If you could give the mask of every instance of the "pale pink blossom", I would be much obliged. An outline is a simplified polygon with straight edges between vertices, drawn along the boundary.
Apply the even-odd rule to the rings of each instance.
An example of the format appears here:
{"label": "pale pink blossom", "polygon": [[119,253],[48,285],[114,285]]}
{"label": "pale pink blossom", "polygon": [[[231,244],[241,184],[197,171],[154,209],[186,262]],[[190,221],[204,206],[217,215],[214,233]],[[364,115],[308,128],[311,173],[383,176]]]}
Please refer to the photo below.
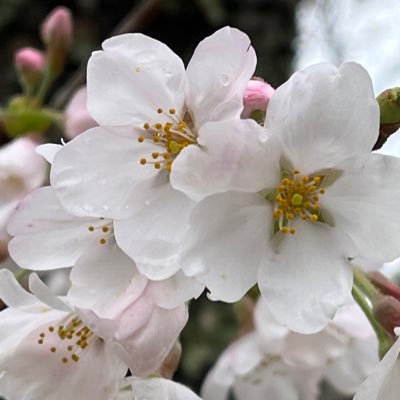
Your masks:
{"label": "pale pink blossom", "polygon": [[43,75],[45,68],[46,60],[44,54],[40,51],[34,48],[26,47],[18,50],[15,54],[15,65],[18,72],[20,76],[25,83],[29,85],[36,85]]}
{"label": "pale pink blossom", "polygon": [[72,41],[73,27],[72,15],[69,9],[65,7],[57,7],[47,16],[42,25],[41,30],[42,38],[45,43],[49,45],[55,45],[64,47],[69,47]]}

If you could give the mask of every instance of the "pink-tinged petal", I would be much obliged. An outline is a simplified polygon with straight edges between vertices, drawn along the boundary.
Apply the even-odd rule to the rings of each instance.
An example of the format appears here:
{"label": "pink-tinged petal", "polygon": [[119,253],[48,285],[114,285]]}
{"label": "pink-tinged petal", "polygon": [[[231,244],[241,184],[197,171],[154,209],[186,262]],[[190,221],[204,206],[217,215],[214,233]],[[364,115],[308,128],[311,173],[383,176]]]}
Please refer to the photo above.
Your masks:
{"label": "pink-tinged petal", "polygon": [[188,90],[187,95],[187,104],[197,128],[210,121],[226,120],[239,117],[243,109],[243,94],[248,83],[255,70],[256,62],[256,55],[249,38],[246,34],[234,28],[224,27],[199,43],[187,67]]}
{"label": "pink-tinged petal", "polygon": [[232,302],[239,300],[257,281],[257,271],[261,263],[265,246],[268,240],[268,231],[271,219],[271,210],[266,201],[256,194],[243,194],[232,192],[228,193],[209,197],[199,204],[194,210],[188,235],[187,248],[182,260],[183,269],[189,276],[194,276],[210,290],[210,299]]}
{"label": "pink-tinged petal", "polygon": [[116,36],[106,40],[103,44],[104,51],[97,51],[93,53],[88,64],[88,110],[92,117],[101,125],[134,125],[143,126],[144,122],[154,123],[162,121],[162,116],[156,113],[158,108],[168,109],[175,108],[179,112],[183,109],[184,99],[183,93],[185,76],[184,67],[181,59],[164,44],[156,40],[141,34],[136,33]]}
{"label": "pink-tinged petal", "polygon": [[387,353],[382,360],[373,370],[367,379],[362,384],[359,390],[353,400],[397,400],[400,390],[400,381],[398,378],[400,375],[400,362],[399,358],[400,346],[400,340],[398,339]]}
{"label": "pink-tinged petal", "polygon": [[158,186],[158,192],[155,187],[150,193],[153,197],[143,202],[144,206],[130,218],[115,221],[115,234],[118,245],[136,262],[139,271],[151,279],[158,280],[165,279],[171,276],[181,268],[180,252],[179,248],[184,240],[188,227],[190,214],[195,204],[182,193],[174,190],[168,182]]}
{"label": "pink-tinged petal", "polygon": [[68,296],[72,302],[82,308],[91,309],[100,317],[108,317],[109,313],[108,307],[114,302],[118,300],[122,294],[129,290],[128,301],[133,301],[140,296],[147,284],[147,279],[138,273],[135,264],[128,256],[124,254],[116,244],[114,240],[110,239],[105,245],[92,245],[77,261],[72,271],[70,277],[72,285],[68,293]]}
{"label": "pink-tinged petal", "polygon": [[200,296],[204,289],[204,285],[197,281],[197,279],[191,277],[187,277],[182,271],[178,271],[175,275],[165,280],[159,281],[149,281],[149,290],[151,290],[154,301],[161,307],[169,309],[177,307],[187,301]]}
{"label": "pink-tinged petal", "polygon": [[392,260],[400,255],[399,240],[399,233],[400,217],[398,200],[400,196],[400,158],[386,156],[378,154],[366,154],[361,156],[350,158],[341,163],[336,167],[344,171],[343,175],[331,186],[327,188],[325,195],[321,197],[321,206],[327,209],[333,217],[336,227],[349,235],[355,244],[358,253],[351,255],[378,262],[383,262]]}
{"label": "pink-tinged petal", "polygon": [[127,378],[127,382],[131,381],[131,389],[126,397],[118,398],[118,400],[126,399],[127,400],[201,400],[199,397],[186,387],[178,383],[166,379],[158,378],[141,379],[137,378]]}
{"label": "pink-tinged petal", "polygon": [[293,331],[306,334],[318,332],[333,318],[337,309],[341,306],[351,302],[352,270],[347,260],[348,255],[353,249],[351,239],[343,232],[325,225],[303,221],[299,221],[296,225],[297,231],[295,235],[284,236],[273,253],[267,254],[259,273],[259,286],[271,313],[276,320]]}
{"label": "pink-tinged petal", "polygon": [[[72,361],[64,343],[57,336],[58,340],[52,340],[52,337],[45,337],[43,344],[38,344],[39,334],[47,329],[47,324],[34,330],[21,342],[14,353],[9,357],[3,358],[0,363],[0,369],[3,373],[0,378],[0,393],[10,400],[28,399],[69,400],[86,400],[92,398],[100,400],[108,400],[117,394],[118,382],[126,375],[126,368],[116,357],[103,342],[99,340],[89,345],[86,351],[81,354],[78,362]],[[61,358],[68,356],[68,362],[64,363]],[[51,346],[57,347],[54,353],[50,351]]]}
{"label": "pink-tinged petal", "polygon": [[98,241],[96,233],[89,230],[90,226],[94,225],[96,221],[92,218],[80,218],[72,216],[64,210],[51,187],[43,187],[31,193],[19,204],[8,225],[9,233],[14,236],[9,245],[9,251],[11,256],[17,264],[23,268],[34,270],[44,270],[68,267],[72,266],[90,244]]}
{"label": "pink-tinged petal", "polygon": [[65,134],[68,139],[72,139],[78,135],[91,128],[97,126],[97,124],[89,114],[87,110],[87,90],[85,86],[84,86],[77,90],[68,104],[65,111]]}
{"label": "pink-tinged petal", "polygon": [[292,162],[294,167],[300,169],[302,173],[309,174],[319,169],[332,167],[339,161],[351,156],[371,151],[378,137],[379,119],[379,109],[375,99],[369,74],[360,65],[353,63],[345,63],[340,68],[327,64],[317,64],[294,74],[289,80],[275,91],[268,105],[265,125],[267,129],[280,138],[283,144],[287,158]]}
{"label": "pink-tinged petal", "polygon": [[264,134],[265,130],[252,120],[239,120],[224,121],[206,124],[199,131],[198,146],[187,146],[174,161],[170,178],[172,186],[182,191],[195,200],[199,201],[207,196],[232,190],[248,192],[257,192],[263,189],[277,186],[279,177],[279,162],[280,152],[279,143],[275,140],[260,143],[259,136]]}
{"label": "pink-tinged petal", "polygon": [[[153,167],[140,165],[140,159],[144,156],[158,150],[158,146],[146,141],[140,144],[137,140],[140,132],[129,127],[115,127],[111,128],[97,127],[83,133],[67,144],[57,153],[51,172],[51,183],[63,205],[72,213],[79,216],[95,216],[100,217],[123,218],[130,216],[135,210],[135,206],[142,207],[147,199],[148,191],[152,192],[150,184],[157,185],[150,178],[156,179],[159,174]],[[141,185],[147,186],[142,189]]]}
{"label": "pink-tinged petal", "polygon": [[47,144],[40,145],[36,147],[36,153],[40,155],[50,164],[52,164],[55,156],[58,152],[63,146],[64,145],[49,143],[45,143]]}

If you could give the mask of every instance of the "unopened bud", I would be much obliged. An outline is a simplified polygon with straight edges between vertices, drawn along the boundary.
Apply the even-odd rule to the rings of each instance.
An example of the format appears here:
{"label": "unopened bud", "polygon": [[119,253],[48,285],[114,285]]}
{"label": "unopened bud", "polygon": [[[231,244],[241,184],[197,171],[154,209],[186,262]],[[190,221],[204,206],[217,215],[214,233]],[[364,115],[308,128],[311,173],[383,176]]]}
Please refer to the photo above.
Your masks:
{"label": "unopened bud", "polygon": [[65,7],[57,7],[47,16],[42,25],[41,32],[44,43],[49,46],[61,46],[68,49],[72,42],[73,26],[73,22],[71,13],[69,9]]}
{"label": "unopened bud", "polygon": [[181,344],[179,340],[177,340],[167,356],[164,360],[160,368],[159,372],[162,377],[167,379],[171,379],[173,376],[179,364],[180,358],[181,358],[182,348]]}
{"label": "unopened bud", "polygon": [[400,128],[400,87],[390,89],[386,90],[377,97],[377,101],[379,105],[380,111],[380,123],[379,136],[377,142],[374,147],[374,150],[381,148],[389,136],[395,132]]}
{"label": "unopened bud", "polygon": [[242,114],[242,118],[247,118],[251,117],[251,114],[255,112],[261,112],[265,114],[269,101],[275,90],[272,86],[262,80],[254,79],[250,80],[245,91],[243,99],[244,108]]}
{"label": "unopened bud", "polygon": [[373,308],[373,312],[376,319],[388,333],[394,337],[394,328],[400,326],[400,301],[390,296],[383,296],[375,302]]}
{"label": "unopened bud", "polygon": [[67,52],[72,43],[73,27],[73,22],[71,13],[66,7],[58,7],[51,12],[42,24],[41,34],[42,32],[42,38],[47,47],[47,59],[48,63],[47,65],[49,74],[54,77],[61,73],[63,69]]}
{"label": "unopened bud", "polygon": [[24,84],[30,87],[36,86],[38,82],[42,79],[44,73],[45,67],[46,62],[44,54],[40,51],[36,49],[27,47],[19,50],[15,53],[15,65],[21,80]]}
{"label": "unopened bud", "polygon": [[367,275],[369,279],[373,284],[376,288],[378,288],[381,293],[385,295],[391,296],[395,298],[400,301],[400,287],[386,277],[378,271],[375,271],[368,274]]}

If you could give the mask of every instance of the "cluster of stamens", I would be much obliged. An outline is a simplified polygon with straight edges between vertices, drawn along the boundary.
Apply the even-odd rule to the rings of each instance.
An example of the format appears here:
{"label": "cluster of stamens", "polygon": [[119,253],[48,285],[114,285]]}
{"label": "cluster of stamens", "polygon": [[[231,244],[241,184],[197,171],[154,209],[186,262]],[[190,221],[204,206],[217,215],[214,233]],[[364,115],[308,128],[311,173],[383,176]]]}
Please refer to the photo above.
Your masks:
{"label": "cluster of stamens", "polygon": [[150,157],[140,159],[140,165],[153,165],[154,169],[159,169],[163,168],[170,172],[173,161],[182,149],[192,144],[197,144],[197,135],[193,132],[190,119],[187,114],[183,120],[176,115],[176,110],[172,108],[165,112],[162,108],[158,108],[157,113],[167,115],[170,121],[163,123],[159,123],[151,124],[147,122],[142,126],[145,130],[145,134],[138,137],[138,142],[142,143],[146,140],[151,140],[153,143],[158,144],[163,148],[161,152],[153,152]]}
{"label": "cluster of stamens", "polygon": [[311,177],[306,175],[300,175],[299,169],[294,169],[292,173],[287,177],[283,178],[278,187],[275,199],[275,205],[273,215],[277,230],[285,234],[295,234],[296,229],[291,226],[291,221],[298,217],[306,221],[317,222],[320,218],[320,206],[319,202],[320,196],[325,193],[325,189],[320,187],[322,179],[320,176]]}
{"label": "cluster of stamens", "polygon": [[[78,363],[84,352],[92,343],[98,339],[88,327],[83,324],[82,320],[75,316],[69,316],[65,321],[56,326],[50,325],[47,329],[48,332],[42,332],[39,334],[38,345],[45,345],[48,339],[51,343],[50,352],[54,354],[61,352],[63,356],[61,359],[62,363],[66,363],[70,360]],[[58,340],[61,346],[57,347],[56,344]]]}
{"label": "cluster of stamens", "polygon": [[[99,244],[104,245],[107,243],[107,238],[103,236],[106,236],[106,234],[110,233],[112,228],[110,225],[112,223],[108,222],[100,226],[89,225],[88,227],[88,231],[93,233],[96,232],[100,231],[102,235],[99,240]],[[100,220],[104,221],[104,218],[100,218]]]}

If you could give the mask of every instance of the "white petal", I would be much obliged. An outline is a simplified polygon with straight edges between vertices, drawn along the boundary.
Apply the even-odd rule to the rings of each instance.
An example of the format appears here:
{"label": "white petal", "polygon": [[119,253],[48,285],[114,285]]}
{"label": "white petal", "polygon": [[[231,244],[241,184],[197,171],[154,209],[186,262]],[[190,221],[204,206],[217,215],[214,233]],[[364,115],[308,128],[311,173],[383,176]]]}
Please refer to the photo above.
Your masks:
{"label": "white petal", "polygon": [[115,235],[118,244],[136,263],[140,271],[150,279],[158,280],[170,277],[181,268],[180,249],[181,243],[184,239],[188,228],[189,219],[194,203],[182,193],[173,189],[169,183],[159,184],[158,192],[153,191],[153,198],[146,201],[143,207],[129,219],[115,221]]}
{"label": "white petal", "polygon": [[14,236],[9,245],[9,251],[11,256],[17,264],[24,268],[35,270],[42,270],[62,268],[72,266],[92,241],[96,240],[97,235],[87,229],[96,221],[92,218],[77,218],[67,213],[63,208],[51,187],[44,187],[34,191],[23,200],[18,206],[8,225],[8,232]]}
{"label": "white petal", "polygon": [[321,206],[327,209],[333,217],[338,228],[348,234],[356,245],[358,256],[378,262],[390,261],[400,255],[399,240],[399,232],[400,218],[398,198],[400,197],[400,159],[393,157],[376,154],[368,154],[351,158],[339,164],[338,168],[344,170],[344,174],[331,186],[327,188],[326,194],[321,197]]}
{"label": "white petal", "polygon": [[131,392],[131,396],[125,398],[128,400],[195,400],[202,400],[189,389],[178,383],[161,378],[150,378],[146,379],[132,378],[127,378],[132,381]]}
{"label": "white petal", "polygon": [[63,146],[63,145],[56,144],[50,143],[45,143],[47,144],[40,145],[35,149],[36,153],[42,156],[48,163],[52,164],[55,156],[58,152]]}
{"label": "white petal", "polygon": [[88,110],[92,117],[101,125],[120,125],[137,124],[141,126],[146,122],[154,123],[159,122],[160,117],[157,113],[158,108],[182,110],[183,104],[184,67],[180,58],[161,42],[141,34],[136,33],[116,36],[106,40],[103,44],[104,51],[93,52],[88,64]]}
{"label": "white petal", "polygon": [[187,67],[188,90],[187,99],[187,104],[194,120],[195,126],[198,128],[207,122],[235,118],[239,118],[243,107],[243,94],[248,83],[255,70],[256,62],[256,55],[247,35],[235,28],[224,27],[199,43]]}
{"label": "white petal", "polygon": [[269,224],[271,217],[271,210],[267,203],[262,198],[255,194],[243,194],[232,192],[209,197],[198,205],[194,211],[187,240],[187,250],[183,257],[182,264],[188,275],[195,275],[210,291],[210,299],[232,302],[239,300],[256,282],[257,271],[261,261],[265,245],[267,241]]}
{"label": "white petal", "polygon": [[345,63],[338,70],[334,65],[324,64],[314,65],[294,74],[288,81],[276,90],[271,99],[268,106],[265,127],[281,139],[288,159],[305,174],[311,173],[319,169],[331,167],[341,160],[354,155],[369,152],[377,140],[379,124],[379,108],[375,100],[370,77],[362,67],[354,63]]}
{"label": "white petal", "polygon": [[400,348],[400,340],[398,339],[387,353],[382,360],[374,369],[366,380],[362,384],[357,394],[355,395],[354,400],[397,400],[400,390],[400,382],[399,378],[400,374],[400,360],[398,359]]}
{"label": "white petal", "polygon": [[271,254],[261,267],[259,277],[259,285],[262,293],[266,299],[267,306],[272,314],[278,321],[292,330],[307,334],[319,331],[333,318],[337,309],[351,301],[352,270],[346,258],[352,243],[345,233],[321,224],[312,224],[311,222],[299,221],[296,234],[289,237],[284,237],[280,244],[278,251],[273,255]]}
{"label": "white petal", "polygon": [[[144,155],[148,155],[159,148],[153,144],[148,142],[138,143],[137,138],[139,133],[128,127],[110,128],[96,127],[78,136],[62,148],[58,153],[55,158],[51,173],[51,183],[64,206],[74,215],[119,218],[130,216],[140,187],[141,182],[157,174],[157,171],[149,166],[143,166],[138,162]],[[140,196],[136,202],[144,203],[144,199]]]}
{"label": "white petal", "polygon": [[174,308],[194,298],[198,298],[204,289],[204,286],[194,278],[186,276],[182,271],[178,271],[175,275],[165,280],[159,281],[149,281],[149,288],[152,292],[154,300],[160,307],[169,309]]}
{"label": "white petal", "polygon": [[224,121],[206,124],[199,131],[198,146],[189,146],[180,153],[178,157],[174,160],[170,179],[172,186],[188,195],[195,200],[199,201],[209,195],[234,190],[248,192],[257,192],[263,189],[277,186],[279,182],[275,181],[279,178],[279,164],[280,150],[275,139],[262,144],[258,138],[266,131],[252,120],[243,120]]}
{"label": "white petal", "polygon": [[76,263],[71,273],[71,278],[72,286],[68,294],[72,302],[82,308],[92,309],[101,317],[105,317],[109,314],[107,308],[115,301],[131,286],[136,290],[130,292],[130,300],[132,301],[140,295],[144,289],[147,283],[147,279],[138,273],[134,262],[120,250],[113,240],[109,240],[105,245],[91,246],[85,253]]}
{"label": "white petal", "polygon": [[10,270],[6,269],[0,269],[0,297],[5,304],[10,307],[17,308],[25,306],[29,306],[38,303],[38,300],[33,295],[29,293],[19,284],[14,275]]}
{"label": "white petal", "polygon": [[38,276],[35,272],[29,275],[29,288],[33,295],[39,300],[53,309],[68,312],[72,310],[62,301],[50,291],[50,290]]}
{"label": "white petal", "polygon": [[379,361],[378,354],[378,345],[376,337],[372,336],[369,340],[356,340],[349,343],[348,347],[341,357],[327,364],[324,375],[325,379],[340,392],[349,395],[353,395],[359,388],[361,384],[373,370]]}

